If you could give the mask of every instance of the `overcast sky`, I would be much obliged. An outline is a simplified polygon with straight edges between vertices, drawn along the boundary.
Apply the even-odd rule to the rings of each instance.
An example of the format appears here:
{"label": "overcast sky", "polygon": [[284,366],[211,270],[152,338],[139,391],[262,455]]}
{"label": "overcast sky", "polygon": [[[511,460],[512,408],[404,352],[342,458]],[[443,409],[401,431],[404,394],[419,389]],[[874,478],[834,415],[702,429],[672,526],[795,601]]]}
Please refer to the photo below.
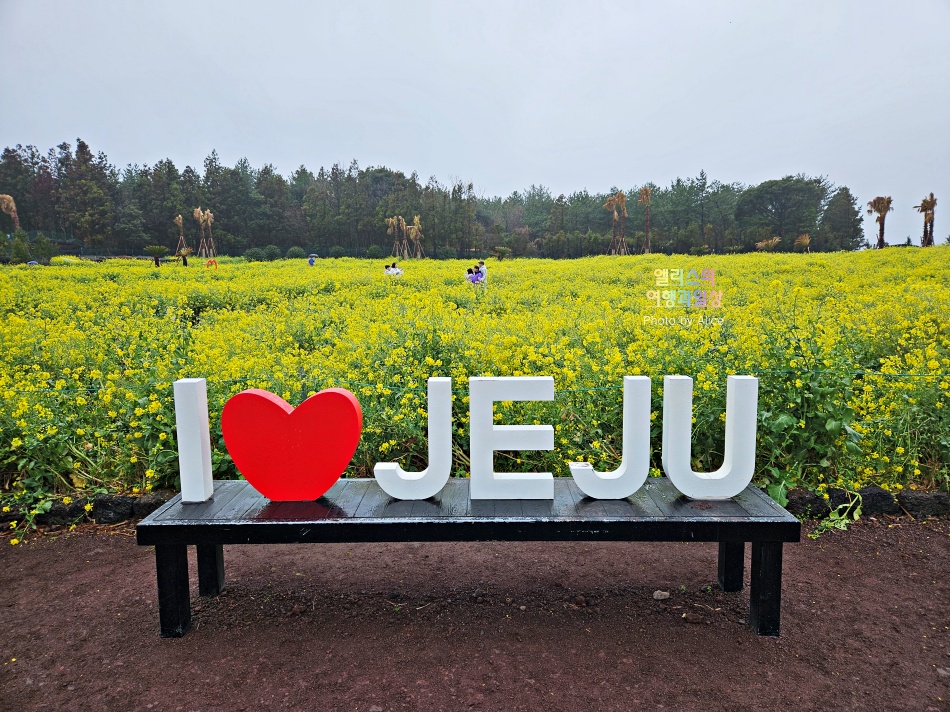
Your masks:
{"label": "overcast sky", "polygon": [[[749,184],[797,173],[824,176],[851,189],[863,206],[876,195],[892,195],[894,210],[887,219],[888,242],[919,241],[923,219],[911,208],[932,190],[939,199],[935,241],[942,242],[950,228],[950,0],[751,1],[479,2],[245,2],[0,0],[0,97],[0,147],[31,143],[43,150],[80,137],[120,167],[171,158],[180,169],[201,164],[213,148],[227,166],[245,156],[255,168],[270,163],[286,176],[302,163],[311,169],[356,159],[362,167],[383,165],[428,179],[473,181],[478,192],[490,198],[541,183],[557,195],[587,188],[594,193],[694,176],[704,169],[711,179]],[[873,218],[865,218],[868,239],[877,234]]]}

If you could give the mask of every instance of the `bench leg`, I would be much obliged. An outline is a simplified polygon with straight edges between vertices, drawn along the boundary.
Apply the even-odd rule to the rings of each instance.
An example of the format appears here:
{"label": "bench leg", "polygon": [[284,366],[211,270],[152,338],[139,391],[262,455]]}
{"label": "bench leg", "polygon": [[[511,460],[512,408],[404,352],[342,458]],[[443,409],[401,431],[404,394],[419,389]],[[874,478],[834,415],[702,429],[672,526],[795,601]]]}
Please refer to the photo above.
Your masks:
{"label": "bench leg", "polygon": [[745,551],[744,542],[719,542],[718,565],[718,578],[721,588],[727,592],[733,592],[740,591],[743,586],[744,560]]}
{"label": "bench leg", "polygon": [[187,547],[183,544],[156,544],[155,549],[159,607],[160,631],[161,637],[182,637],[190,627],[191,619],[187,553]]}
{"label": "bench leg", "polygon": [[779,636],[780,632],[782,553],[783,544],[779,542],[753,542],[751,557],[750,616],[750,627],[759,635]]}
{"label": "bench leg", "polygon": [[224,572],[223,546],[219,544],[196,544],[199,596],[217,596],[224,588],[225,577]]}

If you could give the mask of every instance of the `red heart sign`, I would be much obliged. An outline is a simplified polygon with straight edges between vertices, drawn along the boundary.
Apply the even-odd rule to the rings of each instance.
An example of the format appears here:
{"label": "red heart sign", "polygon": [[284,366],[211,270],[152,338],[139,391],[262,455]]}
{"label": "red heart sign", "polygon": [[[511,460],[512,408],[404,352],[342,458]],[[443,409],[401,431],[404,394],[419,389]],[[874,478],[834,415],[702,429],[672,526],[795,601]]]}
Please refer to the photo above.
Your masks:
{"label": "red heart sign", "polygon": [[272,501],[303,501],[318,499],[339,479],[355,453],[362,429],[362,414],[360,404],[354,395],[345,389],[330,388],[309,397],[295,409],[281,398],[265,390],[251,389],[237,394],[228,400],[222,412],[222,430],[226,446],[237,468],[257,491]]}

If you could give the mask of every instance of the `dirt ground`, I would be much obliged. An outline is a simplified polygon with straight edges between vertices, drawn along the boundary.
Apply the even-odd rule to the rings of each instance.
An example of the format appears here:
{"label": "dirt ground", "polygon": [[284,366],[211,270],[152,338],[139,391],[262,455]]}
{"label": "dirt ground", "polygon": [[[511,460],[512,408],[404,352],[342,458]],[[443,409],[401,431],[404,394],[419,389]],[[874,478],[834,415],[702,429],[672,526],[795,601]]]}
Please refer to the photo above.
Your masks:
{"label": "dirt ground", "polygon": [[[275,709],[380,712],[392,710],[486,710],[783,709],[950,710],[950,520],[879,519],[785,547],[781,637],[759,637],[747,627],[748,591],[724,594],[717,586],[715,544],[588,543],[388,544],[226,547],[227,590],[215,599],[199,599],[192,559],[194,629],[182,639],[159,638],[153,551],[135,544],[132,524],[34,536],[17,547],[0,540],[0,710],[230,710]],[[654,600],[657,589],[671,593],[667,600]]]}

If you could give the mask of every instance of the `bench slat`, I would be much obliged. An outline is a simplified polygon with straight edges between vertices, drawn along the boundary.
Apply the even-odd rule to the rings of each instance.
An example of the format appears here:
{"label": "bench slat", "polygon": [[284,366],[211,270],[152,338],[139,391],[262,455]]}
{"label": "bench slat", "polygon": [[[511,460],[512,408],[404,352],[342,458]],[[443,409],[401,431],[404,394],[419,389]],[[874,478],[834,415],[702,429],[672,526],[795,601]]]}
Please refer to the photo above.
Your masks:
{"label": "bench slat", "polygon": [[661,517],[673,517],[673,503],[680,493],[672,487],[668,487],[669,484],[667,480],[659,478],[649,478],[644,486],[642,491],[646,493],[657,507],[659,509]]}
{"label": "bench slat", "polygon": [[437,496],[440,498],[440,517],[459,517],[470,516],[470,500],[468,494],[468,481],[451,477],[445,486]]}
{"label": "bench slat", "polygon": [[360,518],[364,518],[374,516],[378,516],[378,512],[389,502],[394,500],[379,487],[375,487],[369,487],[367,493],[361,501],[359,506],[356,511],[355,517]]}
{"label": "bench slat", "polygon": [[214,513],[222,508],[243,490],[247,483],[239,481],[215,481],[212,496],[209,500],[199,503],[183,503],[179,500],[175,505],[166,510],[156,519],[165,520],[174,520],[181,519],[196,520],[210,518]]}
{"label": "bench slat", "polygon": [[244,521],[253,521],[264,509],[273,504],[267,499],[258,493],[255,492],[258,496],[249,500],[247,509],[235,515],[233,521],[239,522]]}
{"label": "bench slat", "polygon": [[358,480],[346,480],[346,487],[339,495],[334,498],[333,503],[340,517],[353,518],[358,510],[359,506],[367,491],[369,485],[369,481],[360,479]]}
{"label": "bench slat", "polygon": [[641,488],[630,497],[626,499],[631,502],[632,509],[640,516],[662,517],[662,510],[658,507],[645,488]]}
{"label": "bench slat", "polygon": [[576,505],[577,501],[572,492],[571,488],[561,484],[561,480],[556,479],[554,483],[554,498],[552,504],[551,517],[572,517],[577,516]]}
{"label": "bench slat", "polygon": [[751,516],[765,516],[772,517],[787,514],[785,510],[767,494],[755,487],[747,488],[733,499],[738,504]]}
{"label": "bench slat", "polygon": [[216,512],[212,518],[216,520],[225,520],[236,519],[250,508],[253,504],[258,503],[264,499],[249,483],[243,482],[244,486],[236,497]]}

